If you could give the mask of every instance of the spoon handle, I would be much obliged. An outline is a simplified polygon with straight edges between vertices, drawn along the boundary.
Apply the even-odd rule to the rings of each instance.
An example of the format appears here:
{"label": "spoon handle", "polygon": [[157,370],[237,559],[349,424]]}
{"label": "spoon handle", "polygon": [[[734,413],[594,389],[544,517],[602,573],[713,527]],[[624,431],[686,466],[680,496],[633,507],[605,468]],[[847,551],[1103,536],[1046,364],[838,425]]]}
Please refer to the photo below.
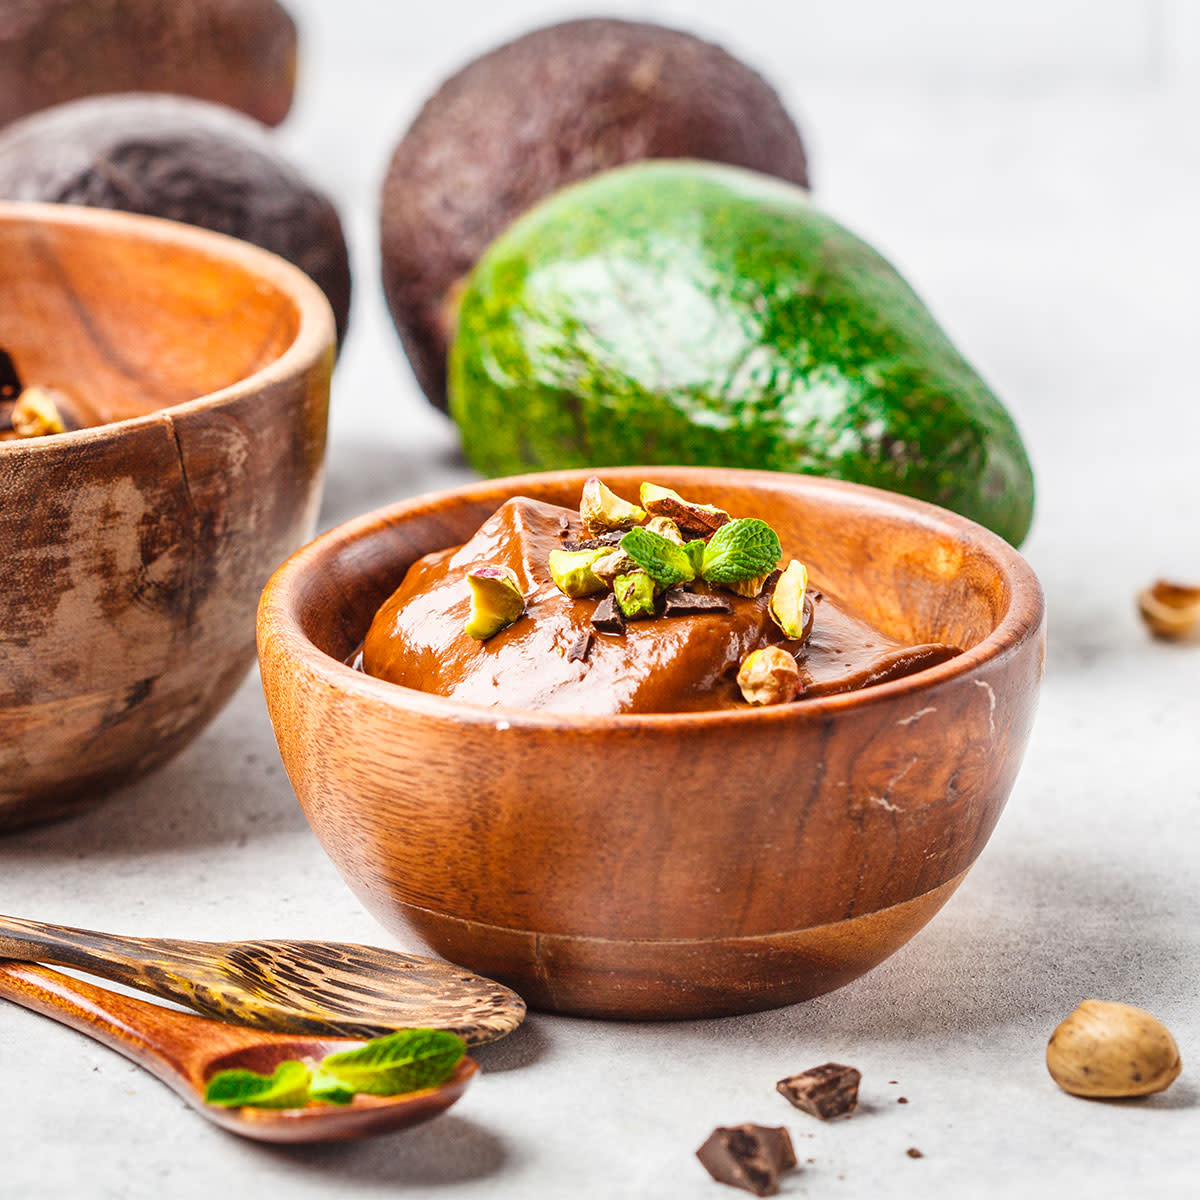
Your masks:
{"label": "spoon handle", "polygon": [[130,937],[120,937],[94,931],[48,924],[17,917],[0,915],[0,957],[29,962],[47,962],[78,969],[156,994],[164,994],[161,980],[164,973],[172,971],[176,964],[170,943],[159,939],[147,940]]}
{"label": "spoon handle", "polygon": [[0,960],[0,997],[60,1022],[96,1040],[146,1068],[183,1095],[195,1082],[186,1048],[198,1039],[197,1023],[225,1030],[229,1027],[118,994],[38,965]]}

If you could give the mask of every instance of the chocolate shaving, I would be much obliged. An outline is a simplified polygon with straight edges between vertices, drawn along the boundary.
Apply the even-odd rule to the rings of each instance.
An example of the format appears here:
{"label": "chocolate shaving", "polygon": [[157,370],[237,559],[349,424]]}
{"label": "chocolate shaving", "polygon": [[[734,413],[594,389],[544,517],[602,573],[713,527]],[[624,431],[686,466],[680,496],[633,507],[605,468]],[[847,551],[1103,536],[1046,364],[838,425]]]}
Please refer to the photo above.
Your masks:
{"label": "chocolate shaving", "polygon": [[566,657],[568,662],[577,661],[586,661],[594,639],[594,632],[588,629],[578,635],[568,650]]}
{"label": "chocolate shaving", "polygon": [[849,1114],[856,1108],[861,1074],[856,1068],[830,1062],[781,1080],[777,1084],[777,1090],[796,1107],[822,1120]]}
{"label": "chocolate shaving", "polygon": [[570,519],[564,515],[559,517],[559,530],[558,535],[561,541],[570,538],[571,534],[571,526]]}
{"label": "chocolate shaving", "polygon": [[625,634],[625,619],[617,604],[613,595],[609,594],[598,604],[592,615],[592,624],[594,629],[600,632],[619,634]]}
{"label": "chocolate shaving", "polygon": [[715,594],[684,591],[680,588],[672,588],[664,594],[664,616],[668,617],[707,612],[731,613],[732,609],[730,602],[725,597]]}
{"label": "chocolate shaving", "polygon": [[781,1174],[796,1167],[797,1161],[787,1129],[745,1124],[735,1127],[718,1127],[697,1151],[696,1155],[714,1180],[749,1191],[758,1196],[768,1196],[778,1193],[778,1181]]}
{"label": "chocolate shaving", "polygon": [[610,531],[589,539],[567,541],[563,548],[570,551],[578,551],[605,548],[618,547],[625,531]]}

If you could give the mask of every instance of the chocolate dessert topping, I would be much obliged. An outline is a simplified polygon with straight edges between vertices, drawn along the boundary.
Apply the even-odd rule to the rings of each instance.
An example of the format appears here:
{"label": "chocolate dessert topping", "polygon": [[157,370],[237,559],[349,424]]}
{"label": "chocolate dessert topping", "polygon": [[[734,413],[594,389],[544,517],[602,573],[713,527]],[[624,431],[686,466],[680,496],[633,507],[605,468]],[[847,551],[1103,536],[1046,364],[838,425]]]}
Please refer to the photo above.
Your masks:
{"label": "chocolate dessert topping", "polygon": [[697,1156],[714,1180],[749,1191],[758,1196],[776,1195],[780,1174],[796,1167],[797,1161],[787,1129],[745,1124],[734,1127],[717,1127],[697,1152]]}
{"label": "chocolate dessert topping", "polygon": [[857,1105],[861,1073],[855,1068],[830,1062],[781,1080],[776,1085],[778,1091],[796,1107],[822,1120],[852,1113]]}
{"label": "chocolate dessert topping", "polygon": [[615,596],[610,592],[598,604],[592,615],[592,624],[594,629],[600,632],[619,634],[625,633],[625,619],[616,602]]}
{"label": "chocolate dessert topping", "polygon": [[664,596],[664,617],[676,616],[707,612],[731,613],[732,609],[730,602],[724,597],[714,594],[699,593],[687,591],[678,587],[667,591]]}
{"label": "chocolate dessert topping", "polygon": [[623,532],[619,530],[601,534],[597,536],[585,539],[575,539],[567,541],[564,545],[564,550],[575,551],[618,547],[623,536]]}
{"label": "chocolate dessert topping", "polygon": [[594,631],[587,630],[579,634],[568,650],[566,657],[568,661],[586,661],[594,639]]}

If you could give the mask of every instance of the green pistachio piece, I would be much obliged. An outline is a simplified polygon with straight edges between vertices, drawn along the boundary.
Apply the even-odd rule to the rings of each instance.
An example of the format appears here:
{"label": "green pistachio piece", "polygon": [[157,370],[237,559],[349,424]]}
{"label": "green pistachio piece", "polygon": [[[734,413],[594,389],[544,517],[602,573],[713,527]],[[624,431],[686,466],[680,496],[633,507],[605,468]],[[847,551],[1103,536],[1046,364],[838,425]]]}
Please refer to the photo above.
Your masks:
{"label": "green pistachio piece", "polygon": [[614,547],[591,564],[591,572],[604,582],[605,586],[611,588],[614,580],[618,575],[627,574],[639,569],[637,562],[624,551],[618,547]]}
{"label": "green pistachio piece", "polygon": [[516,574],[509,567],[485,565],[474,569],[467,576],[471,591],[471,611],[464,628],[468,636],[481,641],[490,638],[516,621],[524,613],[525,602]]}
{"label": "green pistachio piece", "polygon": [[789,639],[801,639],[804,635],[804,605],[808,579],[807,567],[793,558],[779,578],[769,604],[770,616]]}
{"label": "green pistachio piece", "polygon": [[596,476],[586,479],[583,487],[579,511],[585,531],[590,535],[629,528],[645,520],[646,514],[643,509],[618,497]]}
{"label": "green pistachio piece", "polygon": [[679,546],[685,546],[684,539],[675,521],[668,517],[656,516],[646,522],[642,528],[659,535]]}
{"label": "green pistachio piece", "polygon": [[553,580],[557,587],[568,596],[576,599],[588,596],[607,589],[608,584],[591,570],[594,564],[612,553],[611,546],[594,549],[578,551],[554,550],[549,553],[549,566]]}
{"label": "green pistachio piece", "polygon": [[680,528],[705,536],[730,521],[729,514],[715,506],[697,504],[686,500],[673,490],[649,483],[642,483],[640,491],[640,499],[643,507],[650,515],[671,518]]}
{"label": "green pistachio piece", "polygon": [[653,616],[655,612],[655,585],[650,576],[640,570],[619,576],[614,581],[614,594],[616,601],[626,619],[634,619],[643,616]]}

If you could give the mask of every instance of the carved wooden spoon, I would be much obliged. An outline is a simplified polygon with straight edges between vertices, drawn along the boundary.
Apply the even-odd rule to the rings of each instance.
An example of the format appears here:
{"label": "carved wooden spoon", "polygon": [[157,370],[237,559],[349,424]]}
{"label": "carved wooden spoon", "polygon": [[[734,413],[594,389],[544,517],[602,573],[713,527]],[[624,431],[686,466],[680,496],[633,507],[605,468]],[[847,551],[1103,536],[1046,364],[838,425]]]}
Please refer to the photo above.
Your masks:
{"label": "carved wooden spoon", "polygon": [[453,1031],[471,1045],[495,1040],[513,1031],[525,1017],[525,1003],[509,988],[454,965],[426,957],[355,944],[306,941],[207,942],[121,936],[0,916],[0,957],[67,966],[119,982],[210,1015],[260,1029],[369,1039],[399,1028],[420,1027]]}
{"label": "carved wooden spoon", "polygon": [[204,1102],[206,1081],[218,1071],[238,1067],[269,1075],[282,1060],[322,1058],[331,1053],[358,1048],[362,1040],[342,1038],[307,1038],[261,1031],[178,1012],[71,978],[39,965],[0,961],[0,996],[55,1019],[103,1043],[147,1069],[211,1121],[238,1135],[269,1142],[337,1141],[364,1137],[426,1121],[455,1103],[478,1068],[473,1059],[464,1056],[450,1080],[437,1087],[391,1097],[359,1095],[348,1105],[311,1104],[299,1109],[223,1108]]}

